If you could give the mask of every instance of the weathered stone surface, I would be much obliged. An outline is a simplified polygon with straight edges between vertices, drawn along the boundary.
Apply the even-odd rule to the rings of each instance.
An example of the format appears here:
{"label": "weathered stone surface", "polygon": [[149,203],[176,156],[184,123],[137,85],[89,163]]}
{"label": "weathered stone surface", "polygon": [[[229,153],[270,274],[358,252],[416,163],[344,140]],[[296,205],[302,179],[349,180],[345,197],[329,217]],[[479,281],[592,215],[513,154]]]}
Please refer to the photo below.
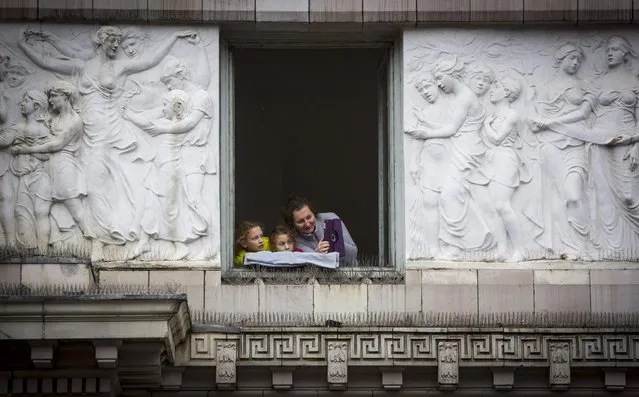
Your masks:
{"label": "weathered stone surface", "polygon": [[313,313],[313,291],[314,287],[311,285],[259,285],[259,311],[263,313],[285,313],[289,312],[294,313]]}
{"label": "weathered stone surface", "polygon": [[203,0],[203,21],[217,21],[240,22],[255,22],[255,0]]}
{"label": "weathered stone surface", "polygon": [[470,2],[470,22],[498,22],[519,23],[523,22],[523,14],[524,0],[474,0]]}
{"label": "weathered stone surface", "polygon": [[593,312],[622,313],[636,312],[638,310],[639,294],[639,270],[590,270],[590,276],[591,304]]}
{"label": "weathered stone surface", "polygon": [[0,19],[5,20],[13,20],[34,19],[38,19],[38,0],[0,0]]}
{"label": "weathered stone surface", "polygon": [[256,22],[293,22],[300,23],[309,22],[309,0],[256,0],[255,4],[256,10]]}
{"label": "weathered stone surface", "polygon": [[203,21],[203,0],[148,0],[148,20],[150,21],[183,22],[193,22],[197,23]]}
{"label": "weathered stone surface", "polygon": [[367,312],[367,285],[315,285],[314,290],[314,313],[346,313]]}
{"label": "weathered stone surface", "polygon": [[310,23],[362,23],[362,0],[310,0]]}
{"label": "weathered stone surface", "polygon": [[577,21],[578,5],[578,0],[538,0],[534,1],[524,1],[524,14],[523,18],[525,23],[548,22],[557,22],[574,23]]}
{"label": "weathered stone surface", "polygon": [[534,308],[533,279],[533,270],[478,270],[479,313],[533,312]]}
{"label": "weathered stone surface", "polygon": [[111,20],[120,22],[129,21],[135,21],[140,22],[147,21],[148,17],[148,0],[93,0],[93,19],[100,21],[107,21]]}
{"label": "weathered stone surface", "polygon": [[204,271],[184,271],[180,270],[170,271],[156,271],[149,271],[149,284],[152,291],[155,288],[170,291],[177,293],[187,293],[189,308],[192,310],[204,310]]}
{"label": "weathered stone surface", "polygon": [[69,21],[88,20],[92,19],[93,15],[93,5],[92,0],[49,0],[45,1],[40,1],[38,7],[38,19],[49,19],[58,21],[65,20]]}
{"label": "weathered stone surface", "polygon": [[578,9],[578,20],[580,23],[593,22],[631,22],[633,17],[633,0],[579,0]]}
{"label": "weathered stone surface", "polygon": [[473,270],[422,270],[422,303],[424,312],[456,312],[468,314],[473,313],[477,313],[478,309],[477,292],[477,271]]}
{"label": "weathered stone surface", "polygon": [[540,312],[589,312],[591,309],[590,301],[589,272],[584,270],[559,270],[555,271],[534,271],[535,305],[535,311]]}
{"label": "weathered stone surface", "polygon": [[417,19],[417,5],[416,0],[363,0],[363,21],[366,23],[385,23],[414,24]]}
{"label": "weathered stone surface", "polygon": [[417,0],[417,19],[418,23],[437,22],[465,22],[469,21],[470,13],[470,2],[467,0]]}

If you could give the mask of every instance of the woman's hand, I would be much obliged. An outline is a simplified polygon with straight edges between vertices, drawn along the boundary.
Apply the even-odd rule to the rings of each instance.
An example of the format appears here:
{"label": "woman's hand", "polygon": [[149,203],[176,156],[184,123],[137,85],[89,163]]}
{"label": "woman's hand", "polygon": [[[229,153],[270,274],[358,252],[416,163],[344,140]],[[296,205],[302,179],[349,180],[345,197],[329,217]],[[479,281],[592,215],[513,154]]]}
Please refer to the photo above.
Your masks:
{"label": "woman's hand", "polygon": [[428,134],[424,131],[420,130],[408,130],[404,132],[415,139],[425,140],[429,138]]}
{"label": "woman's hand", "polygon": [[321,240],[315,250],[316,252],[321,253],[328,253],[330,246],[329,242],[325,240]]}

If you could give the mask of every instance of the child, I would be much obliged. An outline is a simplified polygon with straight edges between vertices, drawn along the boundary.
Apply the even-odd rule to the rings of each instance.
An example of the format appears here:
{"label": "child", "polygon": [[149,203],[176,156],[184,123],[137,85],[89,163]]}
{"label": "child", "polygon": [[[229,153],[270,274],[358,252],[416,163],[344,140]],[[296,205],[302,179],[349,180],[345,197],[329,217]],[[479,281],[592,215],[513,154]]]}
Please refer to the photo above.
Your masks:
{"label": "child", "polygon": [[262,225],[256,222],[244,221],[239,224],[236,230],[236,255],[234,260],[236,266],[242,266],[244,263],[244,258],[247,252],[253,252],[266,251],[270,250],[269,237],[264,237]]}
{"label": "child", "polygon": [[302,252],[302,250],[296,247],[295,239],[292,231],[285,226],[279,225],[273,229],[270,240],[271,244],[271,250],[274,252],[280,252],[284,251],[295,252]]}

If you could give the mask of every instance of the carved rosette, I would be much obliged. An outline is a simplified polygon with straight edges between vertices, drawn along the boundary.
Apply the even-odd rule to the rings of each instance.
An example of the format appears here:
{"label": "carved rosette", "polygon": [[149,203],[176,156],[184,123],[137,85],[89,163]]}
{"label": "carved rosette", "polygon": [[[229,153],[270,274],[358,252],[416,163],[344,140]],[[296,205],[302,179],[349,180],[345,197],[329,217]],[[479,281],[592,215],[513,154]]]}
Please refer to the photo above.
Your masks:
{"label": "carved rosette", "polygon": [[339,340],[337,341],[327,341],[327,377],[329,385],[333,387],[343,387],[347,383],[348,375],[348,341]]}
{"label": "carved rosette", "polygon": [[232,387],[236,382],[236,364],[238,355],[237,352],[237,341],[216,341],[216,382],[219,388],[221,386]]}
{"label": "carved rosette", "polygon": [[456,388],[459,382],[459,341],[440,341],[438,344],[438,356],[437,360],[438,364],[438,381],[440,388],[447,389]]}
{"label": "carved rosette", "polygon": [[571,382],[570,373],[570,344],[566,341],[561,341],[559,342],[549,342],[548,346],[549,350],[549,383],[552,388],[568,388]]}

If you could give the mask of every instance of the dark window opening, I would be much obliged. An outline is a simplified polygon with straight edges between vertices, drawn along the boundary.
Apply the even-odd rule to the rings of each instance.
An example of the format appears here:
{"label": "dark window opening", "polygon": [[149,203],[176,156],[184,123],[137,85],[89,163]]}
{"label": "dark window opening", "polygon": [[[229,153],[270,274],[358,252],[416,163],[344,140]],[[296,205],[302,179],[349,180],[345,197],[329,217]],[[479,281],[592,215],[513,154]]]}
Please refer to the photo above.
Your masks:
{"label": "dark window opening", "polygon": [[320,212],[334,212],[342,218],[358,247],[360,265],[376,265],[383,254],[380,250],[380,214],[386,214],[387,208],[379,208],[380,184],[386,183],[378,171],[387,161],[380,161],[379,116],[379,63],[387,54],[383,48],[307,49],[260,49],[238,48],[233,51],[234,73],[234,113],[235,221],[247,220],[260,221],[265,225],[265,235],[269,235],[274,226],[282,222],[281,209],[290,193],[307,197]]}

